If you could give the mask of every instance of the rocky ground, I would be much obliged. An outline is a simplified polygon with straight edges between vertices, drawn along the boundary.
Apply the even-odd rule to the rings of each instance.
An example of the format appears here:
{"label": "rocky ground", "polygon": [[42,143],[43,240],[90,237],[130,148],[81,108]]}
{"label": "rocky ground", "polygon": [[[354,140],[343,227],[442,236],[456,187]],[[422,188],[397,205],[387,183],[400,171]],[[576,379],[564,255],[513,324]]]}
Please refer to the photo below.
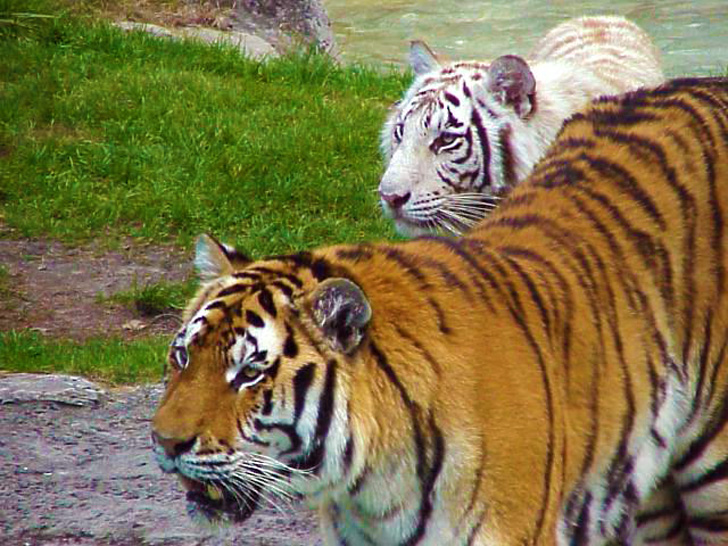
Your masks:
{"label": "rocky ground", "polygon": [[84,546],[181,545],[312,546],[320,544],[314,515],[303,507],[292,507],[278,513],[272,509],[259,510],[242,527],[215,530],[198,528],[186,517],[184,497],[174,478],[161,473],[152,459],[149,438],[149,421],[161,392],[159,385],[99,391],[96,386],[76,381],[68,389],[62,377],[41,385],[31,376],[0,375],[0,543],[6,546]]}
{"label": "rocky ground", "polygon": [[142,30],[160,38],[175,39],[196,39],[210,43],[227,42],[239,48],[245,55],[255,58],[274,57],[292,47],[313,45],[329,53],[334,59],[338,59],[338,50],[328,16],[321,0],[187,0],[159,4],[156,0],[123,0],[117,4],[110,4],[104,14],[115,22],[117,26],[127,31]]}

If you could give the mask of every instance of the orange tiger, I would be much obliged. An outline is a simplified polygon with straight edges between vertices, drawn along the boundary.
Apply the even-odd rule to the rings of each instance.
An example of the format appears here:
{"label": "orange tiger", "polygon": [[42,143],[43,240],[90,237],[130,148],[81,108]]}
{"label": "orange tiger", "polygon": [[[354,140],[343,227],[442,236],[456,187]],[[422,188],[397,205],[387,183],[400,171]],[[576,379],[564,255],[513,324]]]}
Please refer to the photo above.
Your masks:
{"label": "orange tiger", "polygon": [[185,313],[184,324],[170,345],[168,386],[153,421],[154,451],[163,470],[180,476],[195,514],[203,519],[242,521],[262,503],[301,496],[318,507],[326,545],[475,545],[728,544],[728,233],[728,79],[688,79],[598,102],[569,121],[533,174],[469,235],[460,239],[428,237],[402,243],[335,246],[255,262],[205,236],[197,244],[197,265],[205,282]]}

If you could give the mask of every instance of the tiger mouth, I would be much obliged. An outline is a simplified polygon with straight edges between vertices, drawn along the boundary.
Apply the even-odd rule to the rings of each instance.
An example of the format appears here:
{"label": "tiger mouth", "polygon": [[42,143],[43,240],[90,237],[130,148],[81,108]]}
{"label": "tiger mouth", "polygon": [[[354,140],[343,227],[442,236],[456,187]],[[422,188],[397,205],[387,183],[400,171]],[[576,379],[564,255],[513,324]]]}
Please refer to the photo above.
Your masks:
{"label": "tiger mouth", "polygon": [[233,495],[230,490],[218,483],[203,482],[180,476],[180,481],[186,490],[187,510],[189,515],[194,519],[200,518],[213,523],[228,523],[239,524],[248,519],[259,506],[260,495],[258,491],[249,488],[243,493],[239,495]]}

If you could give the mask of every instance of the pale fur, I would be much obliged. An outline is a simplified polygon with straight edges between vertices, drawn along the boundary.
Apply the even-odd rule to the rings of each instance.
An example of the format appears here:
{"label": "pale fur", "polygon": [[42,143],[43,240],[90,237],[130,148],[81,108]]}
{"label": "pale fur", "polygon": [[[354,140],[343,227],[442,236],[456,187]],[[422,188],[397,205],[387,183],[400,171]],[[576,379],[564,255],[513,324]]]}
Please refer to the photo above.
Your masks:
{"label": "pale fur", "polygon": [[[459,193],[497,195],[525,178],[553,140],[565,120],[597,96],[616,95],[644,86],[656,86],[664,80],[658,52],[647,34],[636,25],[621,17],[583,17],[558,25],[538,43],[527,60],[536,83],[535,100],[530,112],[521,115],[489,90],[488,63],[475,61],[440,64],[434,59],[428,59],[422,46],[413,46],[411,63],[419,71],[431,69],[418,75],[400,103],[391,112],[382,131],[381,146],[386,166],[379,187],[384,214],[394,220],[399,231],[406,235],[416,235],[440,229],[459,234],[489,212],[494,205],[475,196],[469,200],[464,197],[457,202],[449,197]],[[443,182],[437,172],[445,160],[431,150],[447,115],[441,99],[445,93],[455,94],[461,101],[460,106],[444,105],[461,121],[470,122],[473,108],[488,111],[496,116],[481,115],[490,146],[490,178],[484,187],[476,187],[466,181],[456,188]],[[392,137],[397,123],[404,123],[404,138],[398,147]],[[404,204],[393,206],[385,196],[404,196],[411,194]],[[464,82],[473,96],[466,98],[462,91]],[[421,99],[428,94],[432,99],[426,102]],[[508,132],[509,143],[502,136]]]}

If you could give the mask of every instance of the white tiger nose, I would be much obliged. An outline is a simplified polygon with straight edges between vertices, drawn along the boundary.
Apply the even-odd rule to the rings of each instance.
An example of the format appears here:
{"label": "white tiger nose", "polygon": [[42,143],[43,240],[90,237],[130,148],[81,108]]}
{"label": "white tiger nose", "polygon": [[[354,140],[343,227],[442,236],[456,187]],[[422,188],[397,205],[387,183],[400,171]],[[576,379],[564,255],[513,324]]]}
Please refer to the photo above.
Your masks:
{"label": "white tiger nose", "polygon": [[379,194],[382,200],[386,203],[394,210],[400,209],[409,199],[411,195],[411,192],[407,192],[403,194],[399,194],[395,193],[389,194],[384,192],[380,190]]}

